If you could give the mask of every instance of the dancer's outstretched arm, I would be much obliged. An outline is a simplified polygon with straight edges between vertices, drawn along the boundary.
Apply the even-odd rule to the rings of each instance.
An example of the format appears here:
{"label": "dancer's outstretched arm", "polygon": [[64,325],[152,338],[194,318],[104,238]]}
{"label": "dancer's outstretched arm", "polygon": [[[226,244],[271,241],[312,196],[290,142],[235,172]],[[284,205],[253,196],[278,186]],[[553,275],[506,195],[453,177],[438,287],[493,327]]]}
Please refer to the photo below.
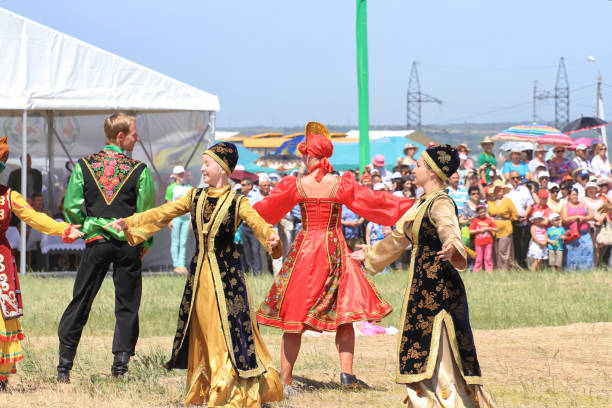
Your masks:
{"label": "dancer's outstretched arm", "polygon": [[[57,221],[43,213],[35,210],[30,206],[22,195],[16,191],[11,191],[10,195],[12,212],[20,219],[33,228],[45,234],[61,236],[65,242],[71,242],[83,236],[82,232],[78,230],[81,225],[75,225],[64,222]],[[2,196],[0,199],[5,199]]]}
{"label": "dancer's outstretched arm", "polygon": [[[439,238],[443,245],[441,250],[437,254],[440,259],[449,261],[459,271],[465,270],[467,263],[467,255],[462,241],[455,210],[450,198],[436,200],[433,204],[430,211],[430,217],[436,228]],[[357,261],[364,261],[364,265],[367,271],[373,274],[381,272],[387,266],[396,260],[410,243],[408,237],[413,235],[407,228],[412,228],[412,223],[407,220],[406,214],[399,220],[391,234],[371,247],[363,245],[360,250],[349,255]]]}
{"label": "dancer's outstretched arm", "polygon": [[173,219],[190,211],[191,209],[191,200],[194,189],[190,189],[187,193],[177,200],[148,210],[141,213],[137,213],[124,219],[118,219],[105,225],[105,229],[113,229],[117,231],[124,231],[127,242],[133,246],[140,244],[162,229]]}
{"label": "dancer's outstretched arm", "polygon": [[353,212],[374,223],[386,226],[393,226],[413,204],[415,200],[408,198],[394,196],[388,192],[384,191],[375,191],[365,186],[359,185],[348,172],[342,176],[340,185],[336,195],[337,199],[349,208]]}
{"label": "dancer's outstretched arm", "polygon": [[268,224],[264,219],[256,210],[251,207],[250,203],[246,197],[242,197],[239,205],[238,214],[239,218],[247,223],[254,233],[256,237],[270,255],[275,259],[282,257],[282,245],[279,236],[273,229],[272,225]]}

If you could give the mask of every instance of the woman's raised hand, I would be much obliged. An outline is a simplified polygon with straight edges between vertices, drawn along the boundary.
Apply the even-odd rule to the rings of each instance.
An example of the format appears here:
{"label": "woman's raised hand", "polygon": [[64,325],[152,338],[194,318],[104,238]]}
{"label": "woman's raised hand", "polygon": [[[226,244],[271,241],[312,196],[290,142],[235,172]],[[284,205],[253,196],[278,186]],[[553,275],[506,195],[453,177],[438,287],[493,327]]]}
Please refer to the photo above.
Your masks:
{"label": "woman's raised hand", "polygon": [[108,229],[111,228],[119,232],[123,231],[126,229],[127,225],[126,221],[122,218],[120,218],[116,220],[109,223],[104,226],[104,229]]}

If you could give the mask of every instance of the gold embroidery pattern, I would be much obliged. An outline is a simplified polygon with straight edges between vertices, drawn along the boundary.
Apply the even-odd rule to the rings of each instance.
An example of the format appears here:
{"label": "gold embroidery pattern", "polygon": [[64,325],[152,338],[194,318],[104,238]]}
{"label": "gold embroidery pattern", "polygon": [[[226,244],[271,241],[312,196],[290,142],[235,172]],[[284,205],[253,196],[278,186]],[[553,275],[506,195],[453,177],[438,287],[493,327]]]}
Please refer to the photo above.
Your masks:
{"label": "gold embroidery pattern", "polygon": [[[192,262],[179,312],[179,319],[173,346],[172,359],[166,366],[170,368],[186,368],[186,356],[188,349],[188,332],[194,296],[197,292],[198,280],[204,257],[208,259],[217,297],[218,310],[230,359],[238,375],[243,378],[250,378],[262,374],[265,370],[254,344],[253,325],[254,316],[250,309],[247,284],[233,245],[237,205],[242,197],[232,192],[221,198],[208,197],[205,190],[199,189],[193,195],[192,206],[196,235],[197,250],[194,258],[198,262]],[[212,213],[206,216],[207,209],[211,209]]]}
{"label": "gold embroidery pattern", "polygon": [[456,361],[467,383],[480,383],[480,370],[468,317],[467,302],[464,286],[458,273],[449,262],[440,260],[436,255],[442,246],[435,227],[429,217],[429,210],[435,199],[444,196],[444,192],[438,192],[424,203],[416,217],[412,229],[415,240],[411,264],[410,283],[402,314],[401,336],[399,342],[399,353],[397,379],[399,383],[411,383],[430,378],[435,368],[442,322],[446,325]]}

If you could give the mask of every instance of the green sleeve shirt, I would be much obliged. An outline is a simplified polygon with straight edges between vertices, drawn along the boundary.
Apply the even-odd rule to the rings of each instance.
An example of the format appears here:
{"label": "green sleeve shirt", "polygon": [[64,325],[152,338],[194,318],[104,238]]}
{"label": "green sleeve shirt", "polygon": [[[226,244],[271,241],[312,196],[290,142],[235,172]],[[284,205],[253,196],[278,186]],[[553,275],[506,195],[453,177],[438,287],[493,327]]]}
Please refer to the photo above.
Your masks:
{"label": "green sleeve shirt", "polygon": [[168,186],[165,193],[165,202],[167,202],[172,201],[173,191],[173,189],[176,184],[176,182],[174,182]]}
{"label": "green sleeve shirt", "polygon": [[[83,212],[84,197],[83,192],[84,181],[83,174],[83,170],[78,162],[73,171],[68,184],[64,200],[64,212],[67,222],[77,225],[81,225],[80,229],[84,234],[84,239],[88,240],[97,236],[102,236],[107,239],[112,238],[123,241],[127,241],[123,231],[119,232],[113,229],[104,229],[103,227],[110,222],[117,218],[90,217],[86,216]],[[136,211],[141,212],[145,211],[155,206],[155,189],[150,171],[147,166],[140,174],[137,184],[137,196]],[[153,237],[143,243],[143,249],[149,249],[153,244]],[[121,151],[117,146],[105,146],[105,150]]]}

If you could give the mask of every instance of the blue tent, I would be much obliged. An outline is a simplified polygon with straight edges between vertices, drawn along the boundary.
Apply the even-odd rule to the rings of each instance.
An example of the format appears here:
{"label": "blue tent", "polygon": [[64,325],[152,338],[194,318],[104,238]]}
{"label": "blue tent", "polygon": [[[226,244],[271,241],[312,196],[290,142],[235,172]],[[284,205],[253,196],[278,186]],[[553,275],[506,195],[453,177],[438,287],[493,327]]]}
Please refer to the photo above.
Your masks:
{"label": "blue tent", "polygon": [[[420,153],[427,147],[403,137],[387,137],[370,141],[370,160],[377,154],[382,154],[385,158],[386,169],[390,170],[394,167],[398,157],[404,156],[403,149],[406,143],[411,142],[418,148],[414,158],[417,159]],[[355,169],[359,167],[359,143],[343,143],[339,142],[334,144],[334,151],[330,161],[335,170],[342,170]]]}
{"label": "blue tent", "polygon": [[[411,142],[418,148],[415,155],[415,159],[419,157],[420,152],[424,150],[426,146],[403,137],[387,137],[370,141],[370,161],[375,154],[382,154],[385,158],[386,166],[389,171],[395,166],[397,158],[403,156],[403,149],[406,143]],[[359,167],[359,143],[336,142],[334,145],[334,151],[330,161],[335,170],[343,171],[350,169],[355,169]],[[254,153],[248,149],[238,145],[239,158],[238,163],[244,166],[246,171],[255,173],[262,172],[268,173],[276,170],[268,168],[258,166],[254,163],[260,156]]]}

